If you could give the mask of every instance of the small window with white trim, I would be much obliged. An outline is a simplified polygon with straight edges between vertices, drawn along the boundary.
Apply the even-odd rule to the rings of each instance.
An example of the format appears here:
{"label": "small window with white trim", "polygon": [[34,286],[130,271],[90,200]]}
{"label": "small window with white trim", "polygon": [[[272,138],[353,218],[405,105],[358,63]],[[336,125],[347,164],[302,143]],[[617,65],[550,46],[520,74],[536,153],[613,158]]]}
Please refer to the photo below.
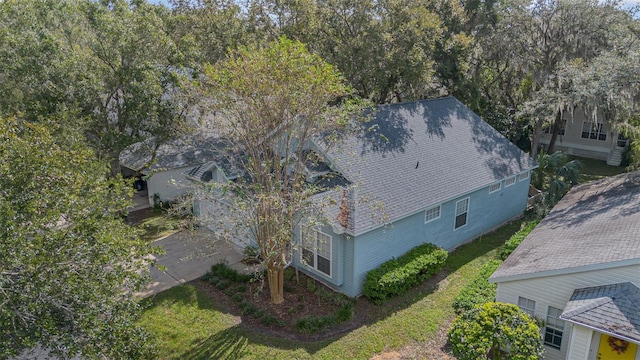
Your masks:
{"label": "small window with white trim", "polygon": [[528,179],[529,179],[529,171],[525,171],[527,172],[521,173],[518,177],[518,181],[524,181]]}
{"label": "small window with white trim", "polygon": [[564,321],[559,319],[560,315],[561,315],[563,310],[549,306],[546,321],[545,331],[544,338],[544,344],[551,347],[555,348],[559,350],[561,346],[564,329]]}
{"label": "small window with white trim", "polygon": [[468,196],[467,198],[460,200],[456,202],[456,212],[454,230],[459,228],[467,224],[468,217],[469,201]]}
{"label": "small window with white trim", "polygon": [[501,189],[501,183],[497,182],[499,183],[494,184],[489,187],[489,193],[493,193],[496,192]]}
{"label": "small window with white trim", "polygon": [[507,178],[505,181],[505,187],[507,187],[512,185],[516,182],[516,178],[514,175],[513,177]]}
{"label": "small window with white trim", "polygon": [[426,223],[439,219],[441,214],[441,207],[439,204],[438,206],[432,207],[425,210],[425,223]]}
{"label": "small window with white trim", "polygon": [[331,276],[331,255],[332,237],[318,230],[312,230],[301,228],[301,237],[302,241],[301,260],[305,265],[329,276]]}
{"label": "small window with white trim", "polygon": [[518,297],[518,305],[522,311],[528,314],[532,317],[534,316],[535,312],[535,301],[527,298],[522,297]]}

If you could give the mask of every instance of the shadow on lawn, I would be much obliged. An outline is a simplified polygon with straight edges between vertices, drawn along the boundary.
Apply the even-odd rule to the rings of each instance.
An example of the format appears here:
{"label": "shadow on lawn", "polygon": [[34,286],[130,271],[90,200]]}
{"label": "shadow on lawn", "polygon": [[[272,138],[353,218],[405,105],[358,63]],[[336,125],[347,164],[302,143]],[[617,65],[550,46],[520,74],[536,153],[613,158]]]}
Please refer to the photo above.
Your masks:
{"label": "shadow on lawn", "polygon": [[[446,285],[446,278],[468,263],[498,248],[518,230],[526,217],[502,227],[496,231],[460,247],[450,255],[443,270],[438,274],[421,285],[399,297],[393,298],[383,305],[376,306],[363,297],[358,299],[352,320],[321,333],[305,336],[289,332],[269,331],[251,328],[241,323],[210,333],[208,337],[196,339],[179,354],[180,359],[238,359],[257,356],[255,345],[273,349],[269,351],[274,358],[283,355],[282,352],[297,352],[304,357],[315,354],[324,348],[346,336],[356,329],[371,326],[411,307],[438,290],[439,286]],[[145,300],[150,309],[159,306],[167,307],[186,306],[196,303],[198,308],[238,316],[242,315],[232,313],[207,294],[198,290],[193,286],[181,286]]]}
{"label": "shadow on lawn", "polygon": [[450,255],[443,270],[420,286],[406,293],[402,296],[391,299],[383,305],[377,306],[362,297],[358,299],[353,319],[346,323],[322,333],[309,336],[304,339],[292,333],[290,337],[285,334],[267,333],[261,330],[247,329],[240,324],[212,335],[208,339],[198,342],[194,347],[183,354],[184,358],[193,359],[209,358],[224,359],[237,359],[247,355],[246,348],[249,344],[258,344],[285,351],[299,349],[303,349],[309,354],[313,354],[333,342],[337,341],[355,329],[365,326],[370,326],[396,313],[403,311],[437,290],[442,280],[473,260],[498,248],[517,231],[520,229],[522,222],[528,219],[525,217],[508,224],[493,232],[460,247]]}
{"label": "shadow on lawn", "polygon": [[247,347],[251,341],[244,335],[237,325],[214,334],[203,340],[199,340],[193,343],[192,346],[181,355],[181,359],[221,359],[230,360],[241,359],[248,355]]}

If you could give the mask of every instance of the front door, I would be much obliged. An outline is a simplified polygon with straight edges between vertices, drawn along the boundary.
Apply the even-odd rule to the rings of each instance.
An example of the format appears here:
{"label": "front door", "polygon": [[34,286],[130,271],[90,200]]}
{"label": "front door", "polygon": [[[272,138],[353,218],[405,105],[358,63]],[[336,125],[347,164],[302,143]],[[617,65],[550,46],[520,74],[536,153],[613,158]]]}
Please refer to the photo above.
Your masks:
{"label": "front door", "polygon": [[638,347],[636,344],[610,336],[609,335],[601,334],[600,339],[600,344],[599,344],[597,360],[635,360]]}

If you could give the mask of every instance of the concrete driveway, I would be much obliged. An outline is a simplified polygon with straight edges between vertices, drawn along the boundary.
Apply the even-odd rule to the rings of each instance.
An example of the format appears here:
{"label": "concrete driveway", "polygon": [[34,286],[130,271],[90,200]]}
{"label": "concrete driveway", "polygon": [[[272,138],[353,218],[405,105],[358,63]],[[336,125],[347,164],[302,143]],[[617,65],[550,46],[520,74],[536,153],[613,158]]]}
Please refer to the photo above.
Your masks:
{"label": "concrete driveway", "polygon": [[135,295],[139,297],[146,297],[198,278],[210,270],[211,266],[220,262],[224,262],[239,272],[248,273],[255,271],[255,267],[251,267],[242,263],[243,254],[226,241],[213,241],[214,234],[205,228],[200,228],[193,230],[185,230],[169,236],[156,240],[153,245],[164,248],[166,254],[154,257],[158,263],[166,267],[164,272],[155,267],[151,267],[152,282],[145,290]]}

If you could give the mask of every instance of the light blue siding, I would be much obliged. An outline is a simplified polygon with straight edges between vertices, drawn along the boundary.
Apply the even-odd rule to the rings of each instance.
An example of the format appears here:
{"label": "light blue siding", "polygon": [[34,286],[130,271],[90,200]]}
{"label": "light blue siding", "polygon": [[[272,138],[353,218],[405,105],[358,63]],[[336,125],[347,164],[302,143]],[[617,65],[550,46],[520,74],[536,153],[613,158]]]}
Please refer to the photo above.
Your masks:
{"label": "light blue siding", "polygon": [[[425,224],[423,211],[383,227],[359,236],[352,240],[354,244],[352,267],[352,274],[345,274],[344,278],[353,280],[344,283],[340,290],[350,296],[356,296],[362,293],[362,287],[366,273],[392,257],[397,257],[405,253],[412,248],[426,242],[433,243],[448,250],[452,250],[456,247],[476,238],[481,235],[518,216],[525,210],[526,206],[529,183],[529,178],[519,182],[516,178],[516,183],[508,187],[504,187],[504,181],[500,190],[490,194],[488,186],[470,194],[461,196],[441,204],[441,214],[440,218]],[[466,225],[454,230],[456,201],[470,197],[469,207]],[[344,260],[349,263],[349,259]]]}
{"label": "light blue siding", "polygon": [[[336,290],[353,297],[361,294],[366,273],[393,257],[399,257],[414,247],[426,242],[433,243],[447,250],[452,250],[458,246],[476,238],[483,234],[520,215],[526,208],[529,184],[529,178],[519,182],[516,177],[516,182],[506,188],[503,180],[500,190],[489,194],[489,186],[451,200],[441,204],[441,213],[438,219],[425,223],[425,213],[422,211],[388,225],[355,237],[335,234],[330,227],[323,227],[321,231],[332,236],[332,276],[330,277],[301,263],[299,250],[294,252],[293,265]],[[456,201],[469,197],[469,206],[466,225],[454,230],[456,207]],[[297,230],[295,236],[297,245],[301,234]]]}
{"label": "light blue siding", "polygon": [[[343,235],[335,234],[330,227],[326,226],[318,229],[324,233],[331,236],[331,277],[302,263],[301,258],[301,249],[300,232],[298,228],[294,235],[294,241],[296,248],[293,254],[292,265],[296,267],[300,270],[316,278],[336,290],[340,290],[344,283],[346,254],[349,254],[349,259],[353,258],[353,252],[348,250],[352,249],[352,245],[348,244]],[[351,273],[352,264],[349,264],[348,268]]]}

